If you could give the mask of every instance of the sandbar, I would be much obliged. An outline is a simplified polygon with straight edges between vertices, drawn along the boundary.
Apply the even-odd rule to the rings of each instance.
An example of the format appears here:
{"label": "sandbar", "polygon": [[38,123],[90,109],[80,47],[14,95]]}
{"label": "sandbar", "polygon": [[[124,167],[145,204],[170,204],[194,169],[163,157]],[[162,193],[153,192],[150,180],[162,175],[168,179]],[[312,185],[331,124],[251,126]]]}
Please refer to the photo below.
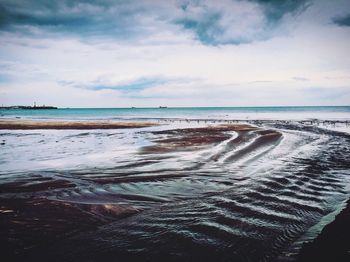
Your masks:
{"label": "sandbar", "polygon": [[24,130],[47,129],[75,129],[79,130],[100,129],[112,129],[135,128],[140,128],[153,126],[157,125],[156,123],[146,122],[129,122],[107,121],[75,121],[53,120],[46,121],[30,120],[14,120],[0,120],[0,129],[19,130]]}

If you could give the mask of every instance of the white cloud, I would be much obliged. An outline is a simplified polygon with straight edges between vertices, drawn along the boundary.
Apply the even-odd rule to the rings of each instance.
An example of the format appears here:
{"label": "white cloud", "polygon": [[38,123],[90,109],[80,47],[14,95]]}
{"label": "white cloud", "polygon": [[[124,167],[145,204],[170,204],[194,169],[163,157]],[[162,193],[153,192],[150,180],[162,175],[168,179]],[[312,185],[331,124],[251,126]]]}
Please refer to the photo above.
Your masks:
{"label": "white cloud", "polygon": [[[76,107],[157,106],[164,104],[171,106],[203,106],[207,105],[238,106],[248,105],[349,104],[350,76],[350,61],[345,58],[349,52],[350,32],[348,27],[338,27],[330,21],[334,15],[343,13],[344,2],[340,0],[338,9],[326,10],[324,0],[315,3],[296,20],[286,16],[277,29],[283,31],[271,38],[240,45],[205,45],[195,39],[193,32],[167,22],[167,17],[159,16],[156,9],[149,7],[152,11],[149,16],[140,17],[151,36],[142,39],[122,41],[97,37],[90,39],[70,34],[55,36],[49,33],[36,37],[15,32],[3,32],[0,36],[0,95],[0,104],[29,104],[35,101],[42,103],[66,107]],[[222,40],[243,36],[251,38],[262,30],[258,24],[266,19],[256,3],[240,1],[240,6],[225,0],[213,8],[212,1],[206,1],[207,7],[199,6],[188,7],[188,14],[178,9],[172,17],[180,18],[185,16],[198,20],[204,18],[203,7],[223,14],[217,24],[225,30],[218,37]],[[171,10],[168,4],[162,3],[159,7],[163,15],[167,16]],[[322,11],[321,16],[329,22],[314,22],[312,15]],[[154,83],[143,85],[138,81],[154,79]],[[134,90],[126,90],[132,83],[139,86]],[[105,88],[97,90],[90,88],[98,84]],[[301,76],[309,81],[299,81]],[[118,87],[125,85],[126,89]]]}

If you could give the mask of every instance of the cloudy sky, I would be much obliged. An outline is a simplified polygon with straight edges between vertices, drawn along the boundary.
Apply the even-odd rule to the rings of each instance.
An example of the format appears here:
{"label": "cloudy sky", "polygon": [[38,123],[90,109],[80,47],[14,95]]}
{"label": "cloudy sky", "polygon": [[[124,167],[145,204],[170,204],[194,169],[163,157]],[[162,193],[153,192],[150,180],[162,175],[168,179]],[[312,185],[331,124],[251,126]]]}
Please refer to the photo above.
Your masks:
{"label": "cloudy sky", "polygon": [[141,106],[149,107],[162,105],[175,106],[258,106],[281,105],[350,105],[350,0],[146,0],[0,0],[0,105],[26,105],[34,102],[64,107],[120,107]]}

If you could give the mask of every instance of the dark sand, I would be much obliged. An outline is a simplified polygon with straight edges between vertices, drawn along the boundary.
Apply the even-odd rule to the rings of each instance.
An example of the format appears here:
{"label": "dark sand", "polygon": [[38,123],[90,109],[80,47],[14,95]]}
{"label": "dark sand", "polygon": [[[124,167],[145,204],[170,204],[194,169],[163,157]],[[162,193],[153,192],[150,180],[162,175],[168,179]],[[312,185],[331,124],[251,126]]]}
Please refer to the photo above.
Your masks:
{"label": "dark sand", "polygon": [[[152,145],[141,147],[135,162],[133,158],[116,168],[69,171],[65,170],[29,173],[19,176],[13,174],[13,180],[3,180],[0,184],[0,242],[3,261],[208,261],[273,261],[279,253],[308,229],[314,222],[325,214],[322,197],[332,191],[342,192],[342,186],[337,176],[322,171],[328,168],[348,169],[347,150],[347,137],[329,133],[330,142],[323,145],[319,155],[313,155],[309,158],[294,156],[284,170],[269,171],[266,175],[255,176],[255,181],[238,172],[227,173],[235,162],[263,149],[278,145],[283,135],[279,131],[235,124],[198,128],[188,128],[158,131],[144,131],[154,139]],[[303,249],[298,261],[349,261],[350,211],[349,205],[333,223],[326,227],[317,239]],[[68,122],[62,121],[48,122],[13,120],[0,122],[0,130],[10,126],[14,129],[92,129],[131,128],[151,126],[153,123],[87,122]],[[181,166],[177,169],[167,167],[165,162],[183,151],[192,151],[217,145],[222,144],[218,151],[199,159],[190,166]],[[219,159],[219,165],[228,169],[214,169]],[[157,168],[151,166],[159,163],[165,164]],[[249,181],[242,188],[240,181]],[[318,130],[323,135],[327,135],[324,130]],[[235,131],[238,136],[232,136]]]}
{"label": "dark sand", "polygon": [[55,242],[72,234],[88,230],[93,230],[97,227],[108,223],[116,219],[120,219],[131,215],[137,213],[137,210],[131,207],[115,204],[85,204],[56,201],[40,197],[38,198],[22,198],[10,199],[0,198],[0,230],[4,235],[0,236],[1,253],[2,261],[45,261],[44,257],[50,257],[50,254],[45,251],[46,247],[54,245]]}
{"label": "dark sand", "polygon": [[193,128],[179,129],[159,131],[153,132],[154,135],[161,136],[165,136],[165,138],[158,139],[153,141],[155,145],[144,147],[142,150],[143,153],[163,153],[176,151],[180,151],[195,150],[225,141],[231,137],[233,131],[238,133],[239,135],[244,134],[257,130],[258,128],[249,125],[241,124],[224,124],[226,125],[213,126],[198,128]]}
{"label": "dark sand", "polygon": [[321,233],[313,242],[305,244],[304,245],[299,255],[297,260],[298,262],[321,261],[347,262],[350,261],[350,200],[348,200],[346,208],[339,214],[337,215],[335,220],[324,228]]}
{"label": "dark sand", "polygon": [[148,127],[156,125],[155,123],[147,122],[127,122],[105,121],[64,121],[60,120],[52,121],[45,121],[23,120],[0,120],[0,129],[21,130],[49,129],[75,129],[79,130],[100,129],[112,129],[133,128],[137,128]]}
{"label": "dark sand", "polygon": [[[18,197],[12,198],[0,197],[0,231],[4,233],[0,240],[0,244],[4,249],[2,256],[10,261],[20,261],[24,258],[28,261],[37,260],[41,261],[50,256],[46,249],[55,245],[55,242],[72,235],[87,231],[94,231],[99,227],[139,213],[140,211],[127,204],[119,204],[120,196],[114,196],[110,202],[97,199],[96,203],[85,203],[62,201],[45,197],[46,192],[65,189],[73,190],[79,187],[74,181],[38,176],[34,181],[25,179],[8,183],[1,183],[0,188],[0,194],[19,194]],[[159,131],[151,132],[158,138],[153,141],[154,145],[142,148],[140,153],[144,154],[153,153],[159,154],[167,152],[194,150],[220,143],[230,138],[233,132],[237,132],[238,136],[232,143],[228,150],[233,146],[238,146],[246,140],[250,131],[269,142],[271,136],[282,136],[278,132],[271,130],[263,130],[249,125],[237,124],[231,124],[196,128],[189,128]],[[132,128],[150,126],[154,124],[150,123],[82,122],[47,121],[43,122],[35,121],[16,121],[0,121],[0,128],[21,129],[82,129],[105,128]],[[185,174],[142,174],[119,176],[107,176],[92,180],[98,184],[110,184],[158,181],[183,177]],[[130,195],[123,195],[124,200],[135,201],[148,200],[146,196]],[[155,196],[152,201],[157,202]],[[136,166],[141,163],[132,163]]]}

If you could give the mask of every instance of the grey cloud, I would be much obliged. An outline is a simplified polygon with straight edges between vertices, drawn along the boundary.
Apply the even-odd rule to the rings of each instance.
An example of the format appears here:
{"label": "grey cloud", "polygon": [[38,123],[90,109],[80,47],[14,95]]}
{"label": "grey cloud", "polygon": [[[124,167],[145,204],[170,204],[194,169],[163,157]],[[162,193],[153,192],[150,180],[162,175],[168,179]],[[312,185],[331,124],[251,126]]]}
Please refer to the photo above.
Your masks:
{"label": "grey cloud", "polygon": [[333,22],[338,25],[341,26],[350,26],[350,14],[348,14],[348,15],[340,17],[337,17],[333,19]]}
{"label": "grey cloud", "polygon": [[[199,40],[204,43],[209,44],[219,44],[224,42],[218,39],[225,33],[225,29],[221,27],[218,23],[220,19],[221,15],[220,13],[212,13],[205,16],[205,18],[200,20],[191,18],[186,18],[180,19],[176,22],[184,27],[185,29],[193,31]],[[244,41],[241,39],[234,41],[229,41],[233,43],[235,42],[238,44]]]}
{"label": "grey cloud", "polygon": [[190,82],[194,79],[173,78],[169,78],[160,76],[156,76],[142,77],[116,82],[110,80],[106,77],[101,76],[92,81],[87,82],[83,82],[68,80],[61,80],[56,82],[63,86],[72,86],[70,87],[85,89],[97,91],[100,90],[117,90],[125,94],[136,93],[151,87],[153,87],[165,84],[174,83]]}
{"label": "grey cloud", "polygon": [[323,99],[327,101],[332,101],[337,99],[344,98],[350,99],[350,91],[348,87],[333,87],[329,88],[313,87],[309,87],[311,88],[306,88],[302,90],[303,94],[308,95],[306,96],[311,96],[318,99]]}
{"label": "grey cloud", "polygon": [[267,18],[270,22],[276,22],[280,20],[283,16],[289,13],[295,15],[303,11],[310,6],[311,2],[310,0],[249,0],[247,1],[255,2],[261,5],[263,8]]}
{"label": "grey cloud", "polygon": [[[248,43],[257,40],[262,40],[266,38],[270,35],[270,31],[279,24],[285,15],[290,14],[295,16],[303,11],[310,5],[310,1],[306,0],[255,0],[219,1],[208,0],[204,1],[184,1],[180,6],[183,12],[183,17],[175,21],[186,29],[193,31],[199,40],[203,43],[211,45],[228,44],[237,44]],[[249,11],[244,10],[244,3],[249,3],[252,5]]]}
{"label": "grey cloud", "polygon": [[143,11],[137,6],[130,6],[129,1],[87,0],[81,0],[41,1],[30,0],[26,1],[3,1],[0,5],[0,29],[7,31],[19,31],[25,34],[28,30],[26,26],[30,26],[42,29],[52,33],[57,33],[61,32],[69,34],[77,34],[81,36],[109,36],[123,38],[127,37],[131,38],[139,33],[138,23],[135,21],[137,13]]}
{"label": "grey cloud", "polygon": [[[109,37],[124,40],[141,39],[145,37],[150,37],[159,30],[178,30],[177,34],[184,30],[192,33],[196,39],[207,45],[238,44],[261,40],[269,36],[269,30],[279,23],[286,14],[297,14],[308,6],[309,1],[305,0],[224,0],[220,1],[208,0],[183,0],[165,1],[155,0],[135,1],[119,0],[115,1],[109,0],[53,0],[49,1],[39,0],[29,0],[25,1],[15,0],[2,0],[0,4],[0,31],[16,31],[22,33],[28,33],[28,26],[41,29],[46,32],[54,33],[73,34],[83,37]],[[254,5],[253,8],[245,10],[244,5]],[[167,24],[170,28],[162,28],[162,24]]]}
{"label": "grey cloud", "polygon": [[296,76],[292,78],[293,80],[300,81],[309,81],[309,79],[305,77]]}

